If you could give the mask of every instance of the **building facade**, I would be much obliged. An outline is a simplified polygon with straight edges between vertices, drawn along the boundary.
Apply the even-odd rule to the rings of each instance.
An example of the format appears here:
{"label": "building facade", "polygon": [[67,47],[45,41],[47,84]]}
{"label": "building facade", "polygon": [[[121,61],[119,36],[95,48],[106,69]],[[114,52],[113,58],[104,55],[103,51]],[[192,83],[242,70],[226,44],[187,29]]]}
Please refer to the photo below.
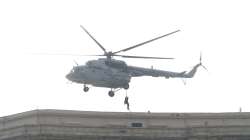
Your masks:
{"label": "building facade", "polygon": [[58,110],[35,110],[27,112],[21,113],[3,117],[0,118],[0,140],[250,140],[250,113],[245,112],[231,113],[147,113],[115,112],[92,112],[80,111]]}

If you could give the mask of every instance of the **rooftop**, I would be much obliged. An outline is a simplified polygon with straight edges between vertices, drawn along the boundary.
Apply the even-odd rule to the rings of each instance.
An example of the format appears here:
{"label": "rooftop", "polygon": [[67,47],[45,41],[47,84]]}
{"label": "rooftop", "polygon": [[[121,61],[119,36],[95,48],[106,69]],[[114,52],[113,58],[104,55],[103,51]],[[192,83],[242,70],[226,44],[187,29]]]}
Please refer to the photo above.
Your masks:
{"label": "rooftop", "polygon": [[35,110],[2,117],[0,119],[0,140],[5,140],[12,139],[17,137],[21,140],[23,136],[38,137],[45,136],[47,137],[54,136],[50,139],[57,139],[59,137],[64,140],[63,136],[72,137],[90,137],[94,139],[100,139],[104,137],[114,138],[123,137],[149,139],[174,138],[182,140],[188,137],[215,137],[219,136],[224,137],[233,136],[250,138],[250,112],[224,113],[152,113],[130,112],[99,112],[83,111],[61,110],[49,110]]}

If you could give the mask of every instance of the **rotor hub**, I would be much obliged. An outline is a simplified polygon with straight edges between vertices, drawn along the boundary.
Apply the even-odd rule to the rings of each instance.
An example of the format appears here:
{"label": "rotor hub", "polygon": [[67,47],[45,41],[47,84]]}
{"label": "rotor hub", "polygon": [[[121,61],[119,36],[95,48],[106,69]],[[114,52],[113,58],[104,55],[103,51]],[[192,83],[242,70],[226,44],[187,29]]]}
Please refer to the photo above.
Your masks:
{"label": "rotor hub", "polygon": [[110,59],[111,59],[113,55],[114,54],[110,51],[105,54],[109,60]]}

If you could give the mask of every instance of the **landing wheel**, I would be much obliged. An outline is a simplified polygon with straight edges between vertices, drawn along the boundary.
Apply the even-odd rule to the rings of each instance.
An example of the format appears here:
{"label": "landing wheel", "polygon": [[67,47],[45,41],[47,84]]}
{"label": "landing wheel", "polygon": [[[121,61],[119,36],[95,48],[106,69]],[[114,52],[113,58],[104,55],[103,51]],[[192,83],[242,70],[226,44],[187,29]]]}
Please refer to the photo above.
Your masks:
{"label": "landing wheel", "polygon": [[89,87],[88,87],[84,85],[84,89],[83,87],[84,92],[88,92],[89,91]]}
{"label": "landing wheel", "polygon": [[110,97],[114,97],[114,91],[110,90],[108,93],[108,94]]}
{"label": "landing wheel", "polygon": [[126,84],[124,87],[125,90],[129,89],[129,84]]}

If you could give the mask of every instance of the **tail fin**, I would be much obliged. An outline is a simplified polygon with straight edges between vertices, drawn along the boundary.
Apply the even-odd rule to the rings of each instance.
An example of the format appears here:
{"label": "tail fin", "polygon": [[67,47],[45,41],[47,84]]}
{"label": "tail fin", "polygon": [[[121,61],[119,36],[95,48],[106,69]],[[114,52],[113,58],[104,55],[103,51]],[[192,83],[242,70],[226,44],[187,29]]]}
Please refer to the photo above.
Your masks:
{"label": "tail fin", "polygon": [[195,65],[192,69],[193,70],[191,70],[187,73],[183,74],[183,77],[186,78],[190,78],[194,77],[195,73],[196,73],[199,66],[201,66],[200,62],[199,64]]}
{"label": "tail fin", "polygon": [[206,70],[208,69],[203,65],[202,64],[202,55],[200,52],[200,62],[193,67],[188,73],[184,73],[183,76],[185,78],[190,78],[194,77],[194,76],[196,73],[198,68],[201,66]]}

